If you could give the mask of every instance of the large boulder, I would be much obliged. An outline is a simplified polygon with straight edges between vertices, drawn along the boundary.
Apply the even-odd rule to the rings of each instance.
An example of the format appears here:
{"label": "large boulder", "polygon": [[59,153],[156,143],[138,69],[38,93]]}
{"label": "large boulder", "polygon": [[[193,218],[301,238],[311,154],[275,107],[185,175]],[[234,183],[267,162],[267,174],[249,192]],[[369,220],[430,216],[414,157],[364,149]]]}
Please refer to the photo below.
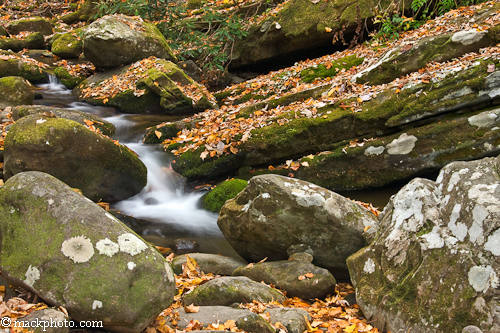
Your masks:
{"label": "large boulder", "polygon": [[222,277],[211,280],[200,286],[185,296],[183,302],[186,306],[191,304],[205,306],[228,306],[234,303],[248,303],[254,300],[262,303],[266,303],[274,301],[283,301],[286,299],[281,293],[262,283],[253,281],[247,277],[237,276],[239,277]]}
{"label": "large boulder", "polygon": [[177,60],[170,49],[165,38],[157,28],[151,23],[144,22],[142,19],[129,17],[122,15],[108,15],[90,24],[85,30],[83,41],[83,50],[85,58],[93,63],[97,68],[110,68],[132,63],[147,57],[152,56],[176,62]]}
{"label": "large boulder", "polygon": [[24,49],[41,49],[44,47],[45,43],[44,37],[42,33],[38,32],[34,32],[24,36],[18,38],[14,37],[0,39],[0,49],[6,50],[10,50],[16,52],[22,51]]}
{"label": "large boulder", "polygon": [[9,76],[7,77],[0,78],[0,109],[10,106],[15,106],[28,104],[32,104],[34,100],[34,86],[30,82],[25,79],[21,77],[15,76]]}
{"label": "large boulder", "polygon": [[48,19],[40,17],[29,17],[31,18],[26,18],[10,21],[6,28],[10,35],[17,35],[21,32],[28,31],[38,32],[44,35],[52,35],[53,31],[50,21]]}
{"label": "large boulder", "polygon": [[82,29],[76,29],[75,31],[69,32],[64,34],[58,38],[54,41],[51,47],[51,52],[56,55],[64,59],[74,59],[79,58],[83,51],[83,41],[79,35],[82,31]]}
{"label": "large boulder", "polygon": [[313,250],[314,264],[329,269],[338,278],[348,278],[347,267],[345,261],[349,255],[353,254],[366,245],[377,231],[377,219],[371,212],[357,204],[331,191],[301,180],[275,175],[263,175],[254,177],[249,181],[248,186],[233,199],[227,201],[221,210],[218,222],[219,227],[236,252],[246,260],[256,262],[266,257],[272,261],[288,259],[287,249],[302,244]]}
{"label": "large boulder", "polygon": [[138,114],[147,113],[163,114],[168,113],[192,113],[215,107],[215,100],[205,87],[195,82],[190,78],[178,67],[172,62],[154,57],[149,57],[136,62],[128,67],[123,67],[91,76],[75,87],[74,92],[79,95],[81,100],[92,104],[118,107],[121,112]]}
{"label": "large boulder", "polygon": [[278,288],[286,292],[287,297],[297,297],[305,299],[325,298],[328,294],[333,295],[335,291],[336,281],[332,274],[328,270],[316,266],[306,261],[296,260],[265,262],[238,268],[233,272],[233,276],[245,276],[255,281],[262,281],[268,284],[274,285]]}
{"label": "large boulder", "polygon": [[42,69],[36,61],[25,56],[9,51],[0,50],[0,77],[13,76],[17,76],[22,77],[33,83],[38,83],[48,81]]}
{"label": "large boulder", "polygon": [[39,172],[23,172],[9,179],[0,190],[0,213],[2,220],[0,227],[0,267],[2,275],[13,285],[22,287],[33,292],[51,305],[64,307],[72,319],[80,321],[86,320],[101,321],[107,331],[140,333],[160,312],[171,304],[175,293],[175,280],[169,265],[154,247],[145,242],[124,225],[104,210],[50,175]]}
{"label": "large boulder", "polygon": [[500,157],[467,162],[452,162],[442,169],[436,181],[417,178],[404,187],[393,197],[381,216],[379,231],[373,243],[348,258],[347,262],[356,291],[356,300],[367,319],[380,330],[395,332],[461,332],[466,326],[475,325],[478,332],[500,332],[500,312],[498,306],[498,295],[500,263],[500,183],[498,171],[500,164]]}
{"label": "large boulder", "polygon": [[12,126],[5,140],[5,153],[4,174],[5,180],[22,171],[40,171],[49,173],[72,187],[79,188],[85,196],[96,201],[101,199],[107,202],[119,201],[139,193],[146,184],[147,178],[147,169],[135,154],[126,147],[118,144],[109,139],[89,129],[75,121],[56,117],[52,115],[35,115],[24,116]]}
{"label": "large boulder", "polygon": [[72,120],[84,125],[90,124],[101,131],[104,134],[110,137],[114,135],[116,130],[114,125],[103,119],[95,115],[81,111],[72,109],[65,109],[40,105],[23,105],[12,108],[12,119],[16,121],[23,117],[34,114],[51,115],[61,118]]}

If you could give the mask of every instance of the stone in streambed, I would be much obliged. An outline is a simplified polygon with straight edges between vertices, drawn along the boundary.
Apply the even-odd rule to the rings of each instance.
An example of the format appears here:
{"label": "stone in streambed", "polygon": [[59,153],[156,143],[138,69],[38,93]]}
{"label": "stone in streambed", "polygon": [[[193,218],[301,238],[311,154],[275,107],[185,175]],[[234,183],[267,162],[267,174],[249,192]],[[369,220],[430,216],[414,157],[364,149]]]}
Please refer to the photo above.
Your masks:
{"label": "stone in streambed", "polygon": [[14,106],[28,104],[32,104],[34,100],[34,86],[30,82],[25,79],[21,77],[15,76],[9,76],[0,78],[0,109],[3,109],[9,106]]}
{"label": "stone in streambed", "polygon": [[106,202],[112,202],[119,201],[139,193],[146,184],[147,178],[147,172],[146,168],[136,155],[125,146],[119,145],[107,138],[90,130],[75,121],[66,119],[41,115],[30,115],[20,119],[12,126],[5,140],[5,154],[4,175],[6,180],[18,173],[26,171],[39,171],[46,172],[56,177],[70,186],[81,189],[83,194],[89,198],[96,201],[101,199]]}
{"label": "stone in streambed", "polygon": [[247,265],[247,263],[238,259],[224,256],[220,255],[203,253],[188,253],[188,254],[175,257],[172,262],[172,268],[175,274],[182,274],[182,264],[186,263],[186,256],[188,256],[196,261],[203,272],[221,275],[231,275],[236,268]]}
{"label": "stone in streambed", "polygon": [[0,268],[2,276],[11,284],[32,291],[49,304],[66,308],[71,318],[80,321],[87,320],[102,321],[105,329],[112,332],[139,333],[164,309],[172,303],[175,292],[175,279],[169,265],[155,248],[141,239],[122,223],[104,210],[54,177],[42,172],[23,172],[10,178],[0,190],[0,215],[2,219],[0,226]]}

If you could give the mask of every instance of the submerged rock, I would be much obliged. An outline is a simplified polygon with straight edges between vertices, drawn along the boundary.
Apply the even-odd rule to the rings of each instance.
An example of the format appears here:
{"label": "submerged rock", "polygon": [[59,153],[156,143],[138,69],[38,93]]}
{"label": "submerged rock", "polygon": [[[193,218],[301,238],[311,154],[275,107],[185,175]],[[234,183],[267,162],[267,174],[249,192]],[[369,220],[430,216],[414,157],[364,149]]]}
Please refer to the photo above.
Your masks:
{"label": "submerged rock", "polygon": [[54,177],[40,172],[23,172],[9,179],[0,190],[0,212],[2,219],[0,226],[0,267],[2,275],[12,284],[32,291],[49,304],[66,308],[71,318],[80,321],[86,320],[101,321],[107,331],[139,333],[164,309],[172,303],[175,292],[175,279],[169,265],[155,248],[142,240],[128,228],[104,210]]}
{"label": "submerged rock", "polygon": [[[266,257],[272,261],[288,259],[287,250],[292,246],[302,244],[310,247],[313,252],[315,265],[329,269],[339,279],[349,278],[345,261],[347,257],[367,245],[376,233],[377,228],[375,215],[357,204],[333,192],[304,181],[276,175],[264,175],[254,177],[249,181],[248,186],[233,199],[227,201],[221,210],[217,224],[226,238],[238,254],[248,261],[257,262]],[[368,227],[367,232],[363,230]]]}
{"label": "submerged rock", "polygon": [[498,172],[500,161],[499,157],[467,162],[452,162],[442,169],[436,182],[429,180],[416,178],[394,195],[381,216],[379,231],[374,241],[367,247],[348,258],[347,262],[353,283],[356,288],[356,300],[367,319],[380,330],[396,332],[457,332],[468,331],[465,326],[474,325],[483,332],[498,332],[500,328],[498,301],[500,240],[500,184]]}
{"label": "submerged rock", "polygon": [[123,200],[140,192],[147,182],[147,171],[145,166],[135,154],[125,146],[120,145],[105,137],[88,129],[75,121],[51,116],[35,114],[23,117],[12,126],[5,140],[5,153],[4,176],[7,179],[18,173],[26,171],[39,171],[46,172],[56,177],[70,186],[80,189],[84,195],[95,201],[113,202]]}

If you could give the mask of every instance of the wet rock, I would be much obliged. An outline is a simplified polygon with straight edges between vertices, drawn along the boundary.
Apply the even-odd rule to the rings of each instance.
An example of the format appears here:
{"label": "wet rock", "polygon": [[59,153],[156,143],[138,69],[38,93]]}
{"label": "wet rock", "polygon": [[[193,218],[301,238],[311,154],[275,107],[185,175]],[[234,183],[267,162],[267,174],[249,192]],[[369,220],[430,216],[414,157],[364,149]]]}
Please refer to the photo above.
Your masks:
{"label": "wet rock", "polygon": [[26,329],[35,333],[40,333],[44,332],[51,333],[65,333],[69,332],[69,318],[62,312],[58,311],[55,309],[48,308],[48,309],[37,310],[31,313],[24,317],[18,318],[17,317],[16,322],[21,322],[22,327]]}
{"label": "wet rock", "polygon": [[37,83],[46,82],[47,79],[41,68],[34,64],[29,62],[24,59],[18,54],[10,51],[6,51],[0,50],[0,55],[3,57],[0,60],[0,77],[13,76],[17,76],[22,77],[26,79],[32,83]]}
{"label": "wet rock", "polygon": [[85,120],[93,122],[93,126],[99,129],[104,134],[110,137],[114,135],[116,130],[114,125],[99,117],[82,111],[70,109],[64,109],[40,105],[23,105],[12,108],[12,119],[16,121],[25,116],[36,114],[52,115],[56,117],[72,120],[86,126]]}
{"label": "wet rock", "polygon": [[312,255],[306,252],[297,252],[290,255],[289,260],[294,260],[301,261],[305,262],[312,263],[312,262],[314,258]]}
{"label": "wet rock", "polygon": [[145,22],[139,18],[134,18],[122,15],[109,15],[95,21],[91,24],[85,30],[83,41],[83,50],[85,58],[93,63],[97,68],[111,68],[130,63],[152,56],[176,62],[177,60],[170,49],[164,37],[157,28],[153,24]]}
{"label": "wet rock", "polygon": [[22,51],[24,49],[40,49],[44,47],[45,43],[44,37],[42,33],[38,32],[35,32],[30,34],[23,38],[15,38],[13,37],[0,39],[0,49],[6,50],[10,50],[16,52]]}
{"label": "wet rock", "polygon": [[[226,202],[219,215],[218,225],[226,238],[238,254],[247,261],[256,262],[266,257],[271,261],[288,259],[287,249],[292,245],[305,244],[314,252],[314,264],[329,269],[338,278],[348,278],[345,259],[366,245],[368,240],[372,239],[377,229],[375,216],[366,209],[335,193],[307,182],[296,179],[275,175],[254,176],[249,182],[248,186],[233,199]],[[369,226],[366,232],[362,231]]]}
{"label": "wet rock", "polygon": [[71,318],[79,321],[86,320],[103,321],[104,329],[114,332],[140,332],[164,309],[172,303],[175,292],[175,280],[169,265],[157,250],[134,234],[129,229],[107,212],[52,176],[39,172],[24,172],[9,179],[0,190],[0,213],[3,221],[0,226],[1,244],[0,268],[3,276],[12,284],[32,291],[49,304],[66,308]]}
{"label": "wet rock", "polygon": [[201,74],[202,73],[201,69],[197,66],[195,62],[191,60],[186,60],[188,61],[183,61],[178,63],[179,68],[183,70],[183,72],[187,74],[189,77],[198,82],[201,82],[202,79]]}
{"label": "wet rock", "polygon": [[172,268],[175,274],[182,274],[182,266],[186,261],[186,255],[193,259],[197,262],[201,270],[205,273],[210,273],[218,275],[232,275],[233,271],[237,268],[246,265],[247,263],[238,259],[224,256],[220,255],[201,253],[188,253],[188,254],[175,257],[172,262]]}
{"label": "wet rock", "polygon": [[174,248],[177,254],[183,254],[192,252],[196,252],[199,248],[199,244],[196,241],[188,239],[183,238],[181,239],[176,239],[174,242]]}
{"label": "wet rock", "polygon": [[[230,307],[220,306],[201,306],[198,313],[186,313],[184,309],[178,310],[179,318],[176,326],[184,330],[191,321],[198,320],[205,328],[210,324],[222,323],[222,324],[230,320],[236,321],[237,327],[247,332],[254,333],[275,333],[275,331],[262,317],[257,314],[245,309],[234,309]],[[173,326],[168,320],[167,324]]]}
{"label": "wet rock", "polygon": [[90,130],[73,120],[35,114],[23,117],[12,126],[5,140],[5,153],[4,176],[7,179],[18,173],[26,171],[40,171],[49,173],[72,187],[79,188],[87,198],[97,201],[113,202],[123,200],[140,192],[147,182],[147,172],[146,168],[136,155],[125,146],[119,145],[107,138]]}
{"label": "wet rock", "polygon": [[234,276],[246,276],[255,281],[264,281],[265,283],[274,285],[279,289],[286,291],[288,297],[298,297],[304,299],[324,298],[329,294],[334,294],[335,290],[336,281],[332,274],[326,269],[315,266],[309,262],[293,260],[287,261],[279,261],[258,263],[251,266],[237,268],[233,273]]}
{"label": "wet rock", "polygon": [[353,283],[356,288],[356,300],[367,319],[380,330],[396,332],[400,331],[425,332],[461,332],[467,325],[473,325],[483,332],[496,332],[500,329],[499,312],[497,304],[498,272],[500,265],[499,231],[500,225],[500,198],[498,169],[500,164],[500,157],[467,162],[453,162],[443,168],[436,181],[417,178],[413,180],[393,196],[380,217],[380,227],[375,240],[367,247],[348,258],[347,262]]}
{"label": "wet rock", "polygon": [[255,282],[246,277],[221,277],[212,280],[198,287],[190,293],[185,296],[183,303],[186,305],[194,304],[200,306],[228,306],[234,303],[247,303],[255,300],[263,303],[267,303],[273,301],[282,301],[286,299],[281,293],[259,282]]}
{"label": "wet rock", "polygon": [[12,35],[17,35],[21,32],[26,31],[32,31],[41,33],[43,35],[52,35],[53,31],[50,21],[48,19],[40,17],[31,17],[31,18],[15,20],[10,22],[7,26],[8,32]]}
{"label": "wet rock", "polygon": [[0,109],[3,109],[9,106],[14,106],[28,104],[32,104],[34,100],[34,92],[33,94],[34,86],[30,82],[25,79],[21,77],[15,76],[9,76],[0,78]]}

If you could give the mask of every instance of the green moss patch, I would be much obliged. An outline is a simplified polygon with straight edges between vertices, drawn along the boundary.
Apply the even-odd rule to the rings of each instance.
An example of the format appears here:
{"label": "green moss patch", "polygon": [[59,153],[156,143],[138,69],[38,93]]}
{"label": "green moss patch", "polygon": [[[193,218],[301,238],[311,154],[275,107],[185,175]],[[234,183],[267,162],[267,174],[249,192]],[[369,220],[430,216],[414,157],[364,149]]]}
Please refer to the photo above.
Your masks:
{"label": "green moss patch", "polygon": [[357,58],[355,54],[351,56],[345,57],[332,62],[326,65],[324,64],[320,64],[316,66],[310,67],[301,71],[300,76],[305,83],[313,82],[315,79],[320,78],[333,77],[342,70],[344,69],[346,70],[352,67],[357,66],[363,63],[364,58]]}
{"label": "green moss patch", "polygon": [[226,181],[219,184],[207,194],[203,198],[203,208],[215,212],[219,212],[222,207],[226,201],[233,198],[247,186],[247,181],[240,179],[234,179]]}

